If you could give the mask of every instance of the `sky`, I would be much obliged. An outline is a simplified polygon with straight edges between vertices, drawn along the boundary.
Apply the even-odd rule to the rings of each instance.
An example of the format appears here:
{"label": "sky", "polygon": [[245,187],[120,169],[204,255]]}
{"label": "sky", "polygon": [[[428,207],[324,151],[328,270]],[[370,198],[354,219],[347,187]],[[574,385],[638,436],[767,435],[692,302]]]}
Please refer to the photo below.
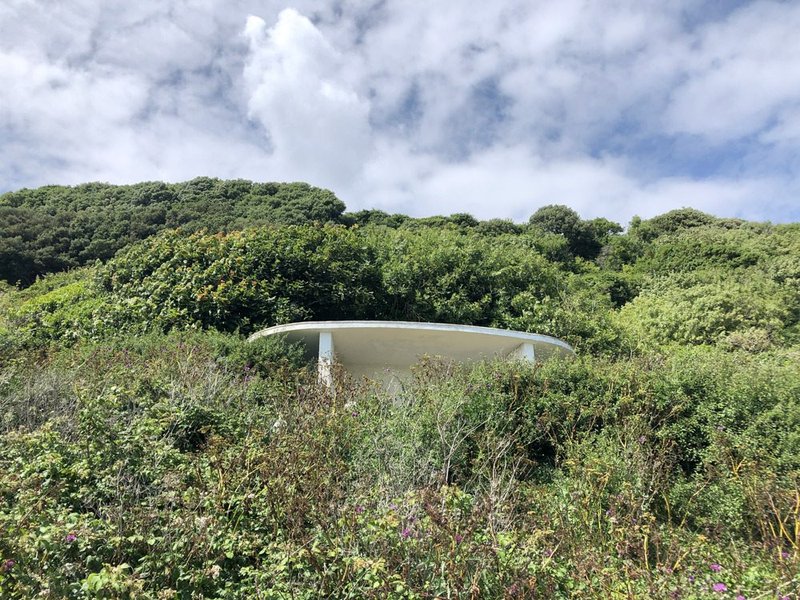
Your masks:
{"label": "sky", "polygon": [[635,214],[645,218],[687,205],[717,215],[784,222],[800,220],[800,2],[713,0],[506,0],[482,1],[356,0],[277,2],[270,0],[4,0],[0,6],[0,192],[43,185],[88,182],[184,181],[199,176],[274,181],[303,181],[333,190],[351,211],[372,208],[418,216],[467,212],[481,219],[504,218],[523,221],[544,204],[567,204],[586,218],[602,216],[626,224]]}

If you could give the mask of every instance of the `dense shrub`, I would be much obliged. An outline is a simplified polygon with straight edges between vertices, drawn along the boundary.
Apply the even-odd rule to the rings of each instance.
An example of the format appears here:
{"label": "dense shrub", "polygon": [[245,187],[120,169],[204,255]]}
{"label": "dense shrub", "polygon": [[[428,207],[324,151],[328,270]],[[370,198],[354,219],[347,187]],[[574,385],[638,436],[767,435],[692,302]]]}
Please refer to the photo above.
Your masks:
{"label": "dense shrub", "polygon": [[723,279],[714,273],[711,277],[678,276],[653,279],[636,298],[622,308],[617,317],[641,344],[709,344],[724,343],[760,351],[779,341],[783,330],[794,321],[792,306],[797,302],[792,293],[755,271],[740,277]]}
{"label": "dense shrub", "polygon": [[[145,221],[135,236],[148,236],[106,261],[38,279],[26,288],[0,284],[0,598],[415,598],[480,597],[773,598],[800,593],[800,351],[800,227],[725,221],[686,209],[632,225],[625,235],[606,219],[584,221],[561,206],[539,214],[533,225],[477,220],[465,214],[418,219],[372,211],[338,216],[339,204],[307,187],[200,179],[176,187],[156,183],[132,188],[92,185],[58,196],[96,232],[92,208],[107,194],[113,206],[124,198]],[[332,393],[320,388],[305,349],[272,338],[246,343],[247,332],[283,321],[344,318],[431,320],[506,327],[556,335],[574,344],[578,357],[534,365],[510,362],[458,365],[436,356],[421,360],[398,394],[388,395],[372,382],[341,378]],[[24,211],[54,212],[47,190],[8,196],[19,232],[36,219]],[[55,255],[64,269],[85,260],[57,250],[78,231],[56,229],[40,238],[40,263]],[[101,253],[103,236],[126,236],[112,218],[104,235],[75,244]],[[153,233],[145,226],[182,220],[186,228]]]}
{"label": "dense shrub", "polygon": [[378,227],[365,234],[379,264],[382,280],[382,313],[386,318],[406,320],[499,325],[507,322],[515,297],[521,293],[527,293],[539,298],[555,294],[559,290],[558,270],[538,252],[532,241],[522,237],[504,235],[488,239],[482,236],[468,235],[458,231],[426,228],[393,230]]}
{"label": "dense shrub", "polygon": [[[640,359],[631,364],[586,358],[533,367],[513,362],[464,367],[437,360],[423,362],[399,398],[353,381],[329,395],[315,385],[313,372],[269,349],[252,350],[240,337],[211,333],[149,335],[126,344],[83,345],[3,370],[0,474],[3,571],[0,586],[3,597],[295,597],[422,597],[454,595],[530,597],[612,596],[623,591],[633,596],[702,595],[716,582],[749,596],[776,590],[790,591],[797,564],[793,496],[798,490],[797,438],[800,371],[789,355],[734,355],[724,350],[694,350],[667,360]],[[250,364],[254,352],[263,362],[258,370]]]}
{"label": "dense shrub", "polygon": [[164,229],[180,227],[188,232],[200,230],[225,231],[272,223],[291,224],[339,222],[345,206],[332,192],[300,183],[258,183],[242,180],[225,181],[203,177],[182,183],[149,182],[126,186],[92,183],[72,187],[52,186],[6,193],[0,196],[0,280],[30,284],[38,276],[112,257],[116,251],[138,240],[144,239]]}
{"label": "dense shrub", "polygon": [[249,330],[255,326],[309,319],[339,319],[359,316],[370,317],[378,300],[379,274],[369,251],[352,232],[342,227],[277,227],[222,234],[197,233],[189,236],[168,232],[128,249],[99,272],[99,284],[124,311],[124,317],[135,322],[150,322],[165,329],[175,326],[197,325],[225,330]]}

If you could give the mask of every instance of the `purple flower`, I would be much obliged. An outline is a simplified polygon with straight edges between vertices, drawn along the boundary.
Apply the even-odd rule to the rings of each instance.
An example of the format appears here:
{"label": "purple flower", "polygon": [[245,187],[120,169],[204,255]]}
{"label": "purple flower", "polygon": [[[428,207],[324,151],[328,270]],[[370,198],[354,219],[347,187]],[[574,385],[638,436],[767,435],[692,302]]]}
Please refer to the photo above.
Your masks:
{"label": "purple flower", "polygon": [[738,594],[735,598],[735,600],[746,600],[746,598],[744,595],[740,594]]}
{"label": "purple flower", "polygon": [[712,587],[712,590],[716,592],[723,592],[727,591],[727,587],[725,583],[717,582],[719,583],[714,583]]}
{"label": "purple flower", "polygon": [[355,512],[358,514],[362,514],[365,510],[365,508],[363,506],[359,505],[355,507]]}
{"label": "purple flower", "polygon": [[543,552],[543,553],[546,558],[550,558],[554,553],[555,552],[551,549],[545,549]]}
{"label": "purple flower", "polygon": [[455,534],[454,539],[456,543],[460,544],[463,540],[463,536],[460,534]]}
{"label": "purple flower", "polygon": [[646,441],[646,437],[643,435],[638,438],[639,445],[640,444],[644,444]]}
{"label": "purple flower", "polygon": [[1,567],[0,565],[0,570],[2,570],[2,572],[7,572],[11,570],[14,566],[16,563],[16,561],[12,559],[8,559],[4,561],[3,562]]}
{"label": "purple flower", "polygon": [[694,575],[689,575],[688,579],[690,583],[694,583],[695,582],[695,578]]}
{"label": "purple flower", "polygon": [[709,565],[709,567],[713,572],[717,572],[721,571],[722,568],[721,565],[720,565],[716,563],[713,563]]}
{"label": "purple flower", "polygon": [[69,533],[65,538],[65,542],[69,544],[70,544],[76,541],[77,537],[77,535],[73,533]]}
{"label": "purple flower", "polygon": [[789,552],[785,551],[782,551],[781,553],[781,557],[784,559],[788,559],[790,556]]}
{"label": "purple flower", "polygon": [[409,528],[404,528],[401,532],[400,534],[401,538],[405,540],[411,536],[411,532]]}

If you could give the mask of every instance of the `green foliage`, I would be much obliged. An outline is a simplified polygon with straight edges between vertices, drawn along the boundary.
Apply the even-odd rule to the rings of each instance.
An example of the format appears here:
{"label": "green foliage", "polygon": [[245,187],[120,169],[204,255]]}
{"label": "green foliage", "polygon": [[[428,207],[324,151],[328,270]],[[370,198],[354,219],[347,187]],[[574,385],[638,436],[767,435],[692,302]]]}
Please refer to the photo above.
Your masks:
{"label": "green foliage", "polygon": [[375,229],[369,232],[367,241],[373,249],[381,268],[385,318],[404,320],[499,325],[506,322],[515,297],[524,292],[540,298],[558,290],[556,269],[544,259],[528,240],[510,236],[487,238],[456,231],[422,228],[414,230],[403,229],[399,230]]}
{"label": "green foliage", "polygon": [[756,273],[750,273],[741,280],[734,279],[722,280],[714,273],[703,276],[677,276],[655,279],[632,301],[621,309],[617,318],[638,342],[645,345],[674,343],[687,344],[710,344],[723,343],[756,351],[768,348],[779,341],[781,330],[794,319],[790,307],[795,301],[779,285]]}
{"label": "green foliage", "polygon": [[342,227],[288,226],[212,235],[201,232],[187,236],[174,232],[165,232],[123,252],[99,272],[98,283],[109,294],[122,319],[130,323],[146,322],[164,330],[177,326],[213,327],[222,330],[251,330],[256,326],[310,319],[337,319],[369,316],[376,301],[378,274],[367,248],[359,241],[353,232]]}
{"label": "green foliage", "polygon": [[524,232],[524,227],[516,224],[510,220],[502,219],[491,219],[486,221],[481,221],[476,227],[476,231],[485,235],[496,236],[506,234],[516,234]]}
{"label": "green foliage", "polygon": [[408,216],[400,214],[389,214],[384,211],[378,210],[361,210],[347,215],[348,220],[352,223],[360,226],[371,225],[384,226],[397,228],[410,219]]}
{"label": "green foliage", "polygon": [[580,351],[619,356],[668,344],[713,344],[756,351],[794,343],[800,336],[800,230],[792,227],[698,225],[663,234],[647,245],[634,235],[617,235],[609,221],[597,226],[607,234],[607,243],[595,262],[572,257],[566,236],[534,228],[524,233],[485,232],[478,223],[459,227],[449,220],[439,227],[413,219],[398,227],[273,226],[223,234],[167,231],[126,249],[105,265],[42,281],[25,290],[6,289],[0,320],[0,348],[102,338],[118,333],[193,327],[248,331],[271,324],[304,319],[375,318],[449,322],[499,326],[550,334],[566,339]]}
{"label": "green foliage", "polygon": [[[347,215],[332,194],[301,184],[268,184],[200,178],[187,183],[43,188],[4,196],[3,266],[13,273],[68,269],[22,287],[0,284],[0,598],[369,598],[778,597],[799,592],[800,528],[800,227],[722,220],[687,209],[632,224],[627,234],[608,219],[582,220],[566,206],[545,207],[526,225],[459,214],[419,219],[368,210]],[[440,357],[424,357],[396,396],[367,381],[343,381],[331,395],[317,385],[315,368],[304,348],[271,338],[247,343],[243,335],[266,325],[295,320],[345,318],[426,320],[497,326],[556,335],[573,344],[578,358],[536,364],[509,362],[456,365]]]}
{"label": "green foliage", "polygon": [[651,241],[662,235],[702,226],[715,224],[721,221],[713,216],[691,208],[683,208],[670,211],[662,215],[644,221],[637,217],[633,219],[630,229],[635,236],[647,242]]}
{"label": "green foliage", "polygon": [[[792,589],[798,557],[789,536],[796,526],[793,499],[798,488],[800,364],[789,355],[737,355],[718,349],[694,349],[660,361],[645,357],[631,362],[583,358],[533,367],[520,363],[483,363],[470,368],[435,360],[420,363],[413,381],[394,399],[365,386],[341,387],[334,398],[313,384],[313,374],[264,347],[255,351],[240,337],[207,332],[158,335],[79,346],[2,370],[0,440],[0,521],[6,534],[0,540],[0,594],[4,597],[254,597],[421,598],[430,596],[546,597],[660,597],[672,589],[691,598],[718,581],[747,596]],[[251,367],[252,352],[267,364],[262,372]]]}
{"label": "green foliage", "polygon": [[575,211],[564,205],[548,205],[537,210],[529,219],[529,224],[533,227],[544,232],[563,236],[573,256],[581,257],[587,259],[593,259],[597,257],[603,246],[611,236],[622,231],[622,227],[618,224],[603,218],[594,219],[589,221],[583,221]]}
{"label": "green foliage", "polygon": [[138,240],[144,239],[164,229],[180,227],[188,232],[200,230],[225,231],[269,223],[291,224],[339,222],[345,206],[332,192],[300,183],[257,183],[241,180],[226,181],[201,177],[184,183],[172,184],[149,182],[126,186],[92,183],[72,187],[50,186],[0,195],[0,280],[28,285],[41,275],[110,258],[120,249]]}
{"label": "green foliage", "polygon": [[717,269],[727,271],[761,265],[768,261],[775,251],[776,236],[771,233],[760,232],[743,228],[729,229],[713,226],[696,226],[691,229],[680,230],[673,234],[663,234],[652,244],[637,265],[637,269],[652,273],[669,273],[679,271],[692,271],[700,269]]}
{"label": "green foliage", "polygon": [[635,279],[610,272],[601,272],[584,263],[582,273],[571,273],[564,276],[566,285],[558,293],[538,298],[530,293],[523,292],[513,299],[511,314],[507,324],[513,329],[545,333],[566,340],[579,352],[590,352],[594,354],[619,355],[630,351],[629,335],[615,318],[614,308],[636,294],[637,283]]}

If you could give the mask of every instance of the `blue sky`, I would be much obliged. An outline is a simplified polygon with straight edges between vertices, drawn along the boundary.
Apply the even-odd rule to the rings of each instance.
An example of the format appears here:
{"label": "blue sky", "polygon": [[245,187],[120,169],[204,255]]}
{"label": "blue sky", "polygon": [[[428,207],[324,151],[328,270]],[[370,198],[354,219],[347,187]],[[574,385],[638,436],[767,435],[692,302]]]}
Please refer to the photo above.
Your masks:
{"label": "blue sky", "polygon": [[54,183],[180,181],[200,175],[268,181],[304,181],[334,190],[350,209],[375,208],[418,216],[468,211],[481,218],[503,217],[521,221],[544,204],[567,203],[586,217],[604,216],[626,224],[633,215],[647,217],[687,205],[716,214],[782,222],[800,219],[800,3],[664,0],[442,2],[342,0],[330,3],[217,0],[61,1],[3,0],[0,19],[0,191]]}

